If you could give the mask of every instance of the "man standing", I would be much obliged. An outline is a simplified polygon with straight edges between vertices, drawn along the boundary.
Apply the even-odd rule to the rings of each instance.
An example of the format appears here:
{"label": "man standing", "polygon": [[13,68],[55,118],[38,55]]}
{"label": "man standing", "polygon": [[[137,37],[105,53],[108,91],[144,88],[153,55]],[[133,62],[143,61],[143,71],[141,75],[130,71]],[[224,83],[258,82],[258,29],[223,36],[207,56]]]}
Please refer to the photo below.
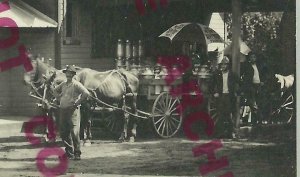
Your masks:
{"label": "man standing", "polygon": [[251,121],[254,125],[261,121],[261,119],[259,109],[257,105],[258,96],[261,85],[263,85],[263,82],[261,82],[261,75],[260,70],[257,65],[256,63],[257,59],[255,54],[251,52],[250,52],[247,57],[247,62],[242,65],[241,68],[241,74],[243,82],[243,90],[248,101],[250,106],[251,110],[254,114]]}
{"label": "man standing", "polygon": [[229,61],[228,57],[225,56],[219,64],[219,69],[213,74],[212,83],[212,89],[214,97],[217,99],[217,110],[219,115],[219,119],[216,124],[216,131],[220,131],[224,134],[220,136],[224,136],[228,138],[235,138],[234,129],[232,118],[232,114],[234,109],[234,78],[232,73],[229,69]]}
{"label": "man standing", "polygon": [[79,133],[80,127],[80,113],[79,106],[82,102],[82,101],[86,100],[89,95],[89,92],[82,84],[72,78],[76,75],[76,71],[74,66],[68,66],[62,71],[66,74],[67,81],[63,82],[58,86],[54,89],[54,93],[60,102],[60,134],[65,147],[66,154],[70,159],[81,160],[80,139]]}

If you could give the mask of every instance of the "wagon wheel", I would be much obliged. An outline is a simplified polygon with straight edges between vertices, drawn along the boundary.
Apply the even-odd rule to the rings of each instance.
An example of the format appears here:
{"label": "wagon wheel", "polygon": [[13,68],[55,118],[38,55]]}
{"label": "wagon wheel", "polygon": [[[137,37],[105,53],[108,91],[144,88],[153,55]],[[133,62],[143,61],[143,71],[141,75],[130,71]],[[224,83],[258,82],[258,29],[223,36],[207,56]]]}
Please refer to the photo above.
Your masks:
{"label": "wagon wheel", "polygon": [[277,108],[272,111],[272,115],[276,117],[279,122],[284,123],[290,123],[292,120],[294,116],[295,112],[294,104],[295,102],[293,94],[290,92],[284,92],[279,101],[278,108]]}
{"label": "wagon wheel", "polygon": [[211,96],[208,102],[208,112],[211,117],[214,121],[215,125],[216,125],[219,120],[219,115],[217,109],[217,104],[216,97],[215,99],[212,95],[212,98]]}
{"label": "wagon wheel", "polygon": [[179,98],[172,98],[172,96],[168,93],[166,92],[162,92],[156,99],[153,105],[152,112],[152,120],[155,130],[160,137],[164,138],[168,138],[174,136],[178,131],[181,126],[182,122],[182,115],[180,114],[176,111],[176,107],[180,104],[180,102]]}
{"label": "wagon wheel", "polygon": [[102,115],[104,122],[105,126],[108,130],[114,134],[120,133],[120,132],[122,128],[121,120],[120,118],[120,114],[118,117],[119,112],[117,111],[113,111],[111,112],[107,112],[102,114]]}

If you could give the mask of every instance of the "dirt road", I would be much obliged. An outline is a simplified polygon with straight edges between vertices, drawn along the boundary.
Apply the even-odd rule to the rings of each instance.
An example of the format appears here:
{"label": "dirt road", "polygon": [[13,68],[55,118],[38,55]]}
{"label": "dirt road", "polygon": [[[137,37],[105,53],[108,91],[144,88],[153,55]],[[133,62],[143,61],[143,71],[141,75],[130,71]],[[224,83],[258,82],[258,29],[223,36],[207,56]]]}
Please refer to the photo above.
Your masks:
{"label": "dirt road", "polygon": [[[182,137],[167,139],[141,139],[134,143],[120,143],[110,140],[94,140],[92,146],[88,147],[82,147],[82,161],[69,161],[69,165],[66,176],[73,174],[76,176],[95,176],[103,174],[111,174],[111,176],[122,175],[136,175],[140,176],[144,175],[161,176],[199,176],[198,167],[206,162],[206,157],[194,158],[192,152],[192,148],[200,144],[207,143],[209,139],[196,142],[189,141]],[[217,157],[227,156],[230,163],[230,167],[205,176],[218,176],[228,171],[232,171],[236,177],[291,177],[296,176],[296,148],[294,131],[287,131],[283,132],[274,132],[273,135],[265,136],[258,136],[253,139],[236,140],[226,139],[222,140],[224,145],[223,149],[217,152]],[[0,176],[40,176],[35,164],[36,156],[44,145],[38,147],[34,147],[27,143],[23,135],[5,138],[0,138],[0,165],[1,171]],[[47,166],[53,166],[58,163],[57,157],[51,157],[46,160]]]}

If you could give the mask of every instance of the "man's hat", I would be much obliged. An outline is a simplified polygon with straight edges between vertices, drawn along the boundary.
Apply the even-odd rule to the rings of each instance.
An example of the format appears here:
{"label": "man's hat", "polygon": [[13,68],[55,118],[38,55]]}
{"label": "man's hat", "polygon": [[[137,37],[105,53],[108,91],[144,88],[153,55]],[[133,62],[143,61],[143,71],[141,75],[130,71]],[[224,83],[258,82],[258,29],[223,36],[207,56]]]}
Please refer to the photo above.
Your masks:
{"label": "man's hat", "polygon": [[76,70],[74,66],[75,65],[67,65],[65,69],[62,70],[63,73],[66,73],[67,71],[71,72],[75,75],[76,74]]}
{"label": "man's hat", "polygon": [[227,56],[224,56],[224,57],[219,64],[229,64],[229,60]]}

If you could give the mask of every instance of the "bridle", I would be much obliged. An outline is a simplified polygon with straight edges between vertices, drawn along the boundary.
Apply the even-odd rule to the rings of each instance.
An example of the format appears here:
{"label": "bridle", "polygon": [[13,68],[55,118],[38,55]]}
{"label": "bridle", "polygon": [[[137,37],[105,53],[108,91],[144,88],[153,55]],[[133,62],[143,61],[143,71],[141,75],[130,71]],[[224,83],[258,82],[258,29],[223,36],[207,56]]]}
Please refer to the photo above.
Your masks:
{"label": "bridle", "polygon": [[47,96],[50,90],[50,84],[52,84],[52,82],[56,75],[56,72],[53,73],[49,79],[46,79],[45,77],[45,82],[42,82],[42,80],[44,76],[40,76],[41,72],[40,73],[40,68],[41,66],[39,64],[40,61],[37,60],[36,62],[36,66],[34,76],[32,81],[31,82],[31,86],[33,90],[33,92],[30,92],[29,95],[42,101],[42,102],[46,102],[44,101],[47,100]]}
{"label": "bridle", "polygon": [[31,82],[36,85],[40,85],[39,84],[41,81],[42,80],[38,78],[39,71],[38,67],[39,69],[39,63],[38,65],[39,61],[37,59],[36,61],[36,66],[34,76],[32,81]]}

